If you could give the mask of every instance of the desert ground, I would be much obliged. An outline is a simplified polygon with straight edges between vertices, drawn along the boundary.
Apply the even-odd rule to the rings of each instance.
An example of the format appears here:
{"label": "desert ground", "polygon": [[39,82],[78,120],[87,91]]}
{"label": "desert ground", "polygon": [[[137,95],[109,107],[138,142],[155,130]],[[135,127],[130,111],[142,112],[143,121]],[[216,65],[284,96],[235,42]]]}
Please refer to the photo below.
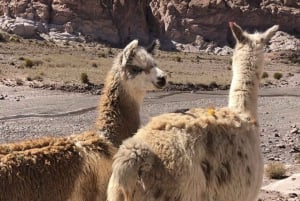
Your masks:
{"label": "desert ground", "polygon": [[[11,36],[0,45],[0,143],[7,143],[44,136],[57,136],[68,135],[81,132],[92,128],[97,115],[97,107],[104,76],[111,66],[113,57],[122,50],[94,43],[85,44],[68,42],[58,44],[39,40],[27,40]],[[284,165],[286,172],[280,180],[270,179],[266,175],[259,199],[263,201],[279,200],[300,201],[300,137],[300,63],[290,61],[290,53],[282,52],[275,52],[266,54],[266,64],[259,97],[259,118],[261,133],[261,146],[266,166],[273,162],[279,163]],[[205,108],[227,106],[228,88],[231,79],[230,56],[218,56],[201,53],[164,52],[158,50],[155,55],[160,68],[168,72],[169,85],[163,90],[153,90],[147,94],[141,113],[144,125],[152,116],[185,108],[201,107]],[[280,184],[272,188],[267,187],[268,184],[276,184],[283,181],[283,178],[291,180],[289,184],[283,184],[287,188],[280,187]],[[83,73],[88,80],[83,79]]]}

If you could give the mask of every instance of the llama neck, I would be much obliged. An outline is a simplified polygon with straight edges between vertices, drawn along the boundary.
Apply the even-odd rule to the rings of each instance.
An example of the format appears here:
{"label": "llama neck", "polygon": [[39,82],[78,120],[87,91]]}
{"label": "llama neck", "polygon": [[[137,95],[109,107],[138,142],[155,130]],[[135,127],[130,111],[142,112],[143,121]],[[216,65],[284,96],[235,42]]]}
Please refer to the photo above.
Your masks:
{"label": "llama neck", "polygon": [[[134,98],[130,94],[126,88],[121,82],[120,75],[117,73],[113,73],[108,78],[100,100],[99,115],[98,119],[96,123],[96,128],[99,134],[104,135],[114,146],[118,147],[122,142],[124,140],[132,136],[138,129],[140,125],[140,114],[139,116],[140,108],[140,102]],[[143,99],[144,93],[138,97]]]}
{"label": "llama neck", "polygon": [[257,120],[258,93],[260,78],[261,77],[263,62],[263,55],[262,51],[258,51],[254,52],[251,50],[245,51],[237,50],[233,56],[233,61],[232,66],[233,72],[233,76],[230,89],[229,98],[229,108],[248,114],[253,118]]}

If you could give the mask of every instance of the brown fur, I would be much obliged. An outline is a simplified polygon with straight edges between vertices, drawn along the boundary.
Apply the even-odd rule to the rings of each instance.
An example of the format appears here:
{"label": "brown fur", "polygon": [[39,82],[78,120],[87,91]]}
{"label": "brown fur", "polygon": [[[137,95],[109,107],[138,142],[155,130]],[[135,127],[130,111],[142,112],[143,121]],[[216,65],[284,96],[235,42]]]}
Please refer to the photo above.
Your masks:
{"label": "brown fur", "polygon": [[[132,135],[139,128],[140,122],[139,111],[145,94],[147,89],[145,86],[152,86],[154,83],[161,87],[165,81],[165,75],[160,69],[153,65],[154,60],[146,50],[138,47],[138,41],[133,41],[118,55],[112,68],[107,77],[103,94],[101,96],[99,113],[99,117],[96,123],[96,131],[89,131],[79,135],[73,135],[68,137],[54,138],[48,137],[9,144],[0,145],[0,201],[106,201],[106,189],[111,172],[112,158],[122,140]],[[135,79],[130,79],[126,75],[131,73],[126,72],[129,58],[131,62],[140,61],[131,68],[139,69],[147,69],[151,66],[151,75],[141,71],[135,75]],[[132,56],[132,50],[136,52],[138,59]]]}
{"label": "brown fur", "polygon": [[103,93],[108,95],[100,97],[99,108],[99,114],[100,114],[96,123],[96,129],[109,139],[114,145],[119,146],[123,140],[133,135],[132,133],[136,132],[140,124],[140,118],[139,114],[140,108],[140,104],[130,96],[129,96],[124,88],[120,82],[121,78],[119,74],[120,73],[110,72],[106,79],[106,83],[110,83],[104,88]]}
{"label": "brown fur", "polygon": [[86,200],[97,200],[101,194],[105,194],[105,188],[98,187],[106,184],[110,175],[111,157],[116,150],[105,140],[91,132],[86,133],[81,136],[73,136],[69,138],[44,138],[36,140],[27,141],[23,143],[13,144],[8,144],[0,146],[1,153],[0,156],[0,201],[23,201],[44,200],[42,201],[65,200],[79,201]]}

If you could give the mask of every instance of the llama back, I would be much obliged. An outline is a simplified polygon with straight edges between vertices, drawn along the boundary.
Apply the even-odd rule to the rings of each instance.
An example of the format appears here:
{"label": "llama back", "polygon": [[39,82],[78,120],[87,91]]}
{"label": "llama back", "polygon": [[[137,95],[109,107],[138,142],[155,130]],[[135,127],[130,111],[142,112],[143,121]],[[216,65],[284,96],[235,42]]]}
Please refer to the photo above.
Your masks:
{"label": "llama back", "polygon": [[[213,198],[220,201],[223,196],[233,199],[242,195],[246,195],[250,184],[251,187],[254,183],[243,184],[240,177],[248,177],[247,182],[260,182],[261,178],[252,172],[247,175],[244,174],[247,168],[260,173],[262,170],[260,166],[251,166],[252,162],[261,160],[260,152],[254,151],[253,155],[249,156],[243,152],[242,146],[248,150],[258,150],[260,143],[248,134],[257,131],[257,123],[248,119],[247,116],[240,115],[231,111],[227,108],[221,109],[194,109],[180,114],[176,113],[166,114],[153,118],[145,127],[139,130],[138,134],[124,143],[116,155],[116,160],[113,167],[113,174],[110,180],[108,191],[108,201],[129,200],[164,200],[168,199],[173,200],[209,200]],[[230,130],[230,135],[227,134],[227,130]],[[137,153],[148,153],[145,155]],[[258,189],[255,189],[254,196]],[[144,161],[152,161],[147,163]],[[240,191],[236,192],[238,188]]]}
{"label": "llama back", "polygon": [[[15,201],[19,200],[26,201],[38,200],[49,201],[64,201],[69,199],[73,201],[85,200],[85,197],[92,198],[89,200],[94,200],[102,190],[101,194],[105,195],[106,185],[101,188],[95,189],[102,185],[94,182],[103,182],[107,184],[109,175],[102,171],[110,170],[112,151],[104,141],[96,138],[96,135],[86,135],[77,137],[81,138],[85,137],[80,146],[77,145],[78,141],[76,140],[77,136],[73,139],[59,138],[53,138],[50,144],[48,138],[40,139],[35,143],[32,142],[30,147],[30,141],[11,144],[11,150],[9,150],[10,144],[1,146],[0,189],[0,201]],[[56,187],[48,189],[51,186]],[[19,149],[23,146],[23,150]],[[5,148],[7,153],[4,153]]]}

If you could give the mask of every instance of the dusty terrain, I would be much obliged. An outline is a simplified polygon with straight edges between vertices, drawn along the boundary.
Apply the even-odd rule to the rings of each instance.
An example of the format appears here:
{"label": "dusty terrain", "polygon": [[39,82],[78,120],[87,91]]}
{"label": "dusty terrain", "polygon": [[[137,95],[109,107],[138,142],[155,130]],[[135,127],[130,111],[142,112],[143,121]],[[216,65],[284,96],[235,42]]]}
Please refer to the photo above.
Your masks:
{"label": "dusty terrain", "polygon": [[[0,43],[0,143],[5,143],[43,136],[58,136],[79,133],[92,127],[97,115],[97,106],[103,78],[111,65],[112,59],[120,50],[93,43],[86,44],[74,43],[56,44],[43,41],[17,39],[19,40]],[[285,164],[287,168],[287,176],[300,172],[299,162],[300,144],[300,65],[291,61],[288,52],[276,52],[266,54],[266,76],[262,81],[259,102],[259,117],[261,129],[261,146],[266,164],[272,161],[279,161]],[[147,96],[141,114],[144,124],[151,117],[166,112],[170,112],[180,109],[195,107],[209,107],[226,106],[228,90],[219,90],[228,88],[231,79],[230,62],[230,56],[218,56],[203,54],[195,54],[157,51],[156,56],[160,67],[169,72],[169,86],[163,91],[150,92]],[[261,200],[269,201],[274,200],[300,200],[299,189],[295,189],[282,195],[276,192],[262,191],[260,195]],[[90,84],[83,84],[81,77],[81,73],[87,73]],[[275,182],[265,177],[264,185]],[[278,80],[273,77],[276,72],[283,76]],[[32,61],[33,65],[28,65],[28,60]],[[294,179],[299,185],[299,179]]]}
{"label": "dusty terrain", "polygon": [[[0,102],[0,142],[3,143],[38,137],[47,135],[54,136],[68,135],[74,133],[79,133],[92,127],[97,115],[97,106],[99,96],[93,95],[36,89],[25,87],[12,87],[0,86],[1,93],[7,94],[6,98]],[[300,108],[300,88],[262,89],[261,90],[259,101],[259,114],[261,125],[261,137],[262,141],[261,146],[266,164],[272,161],[280,161],[288,166],[288,175],[295,173],[300,173],[300,165],[297,165],[296,159],[297,155],[300,151],[300,133],[299,126],[300,118],[299,114]],[[147,95],[141,114],[144,124],[148,121],[150,117],[166,112],[171,112],[180,109],[195,107],[200,107],[223,106],[227,104],[227,95],[228,91],[221,91],[205,92],[199,91],[194,93],[186,92],[152,92]],[[287,200],[294,194],[283,196],[275,192],[262,191],[260,197],[263,200]],[[264,185],[274,181],[265,178]],[[290,200],[299,200],[299,197],[289,199]]]}

